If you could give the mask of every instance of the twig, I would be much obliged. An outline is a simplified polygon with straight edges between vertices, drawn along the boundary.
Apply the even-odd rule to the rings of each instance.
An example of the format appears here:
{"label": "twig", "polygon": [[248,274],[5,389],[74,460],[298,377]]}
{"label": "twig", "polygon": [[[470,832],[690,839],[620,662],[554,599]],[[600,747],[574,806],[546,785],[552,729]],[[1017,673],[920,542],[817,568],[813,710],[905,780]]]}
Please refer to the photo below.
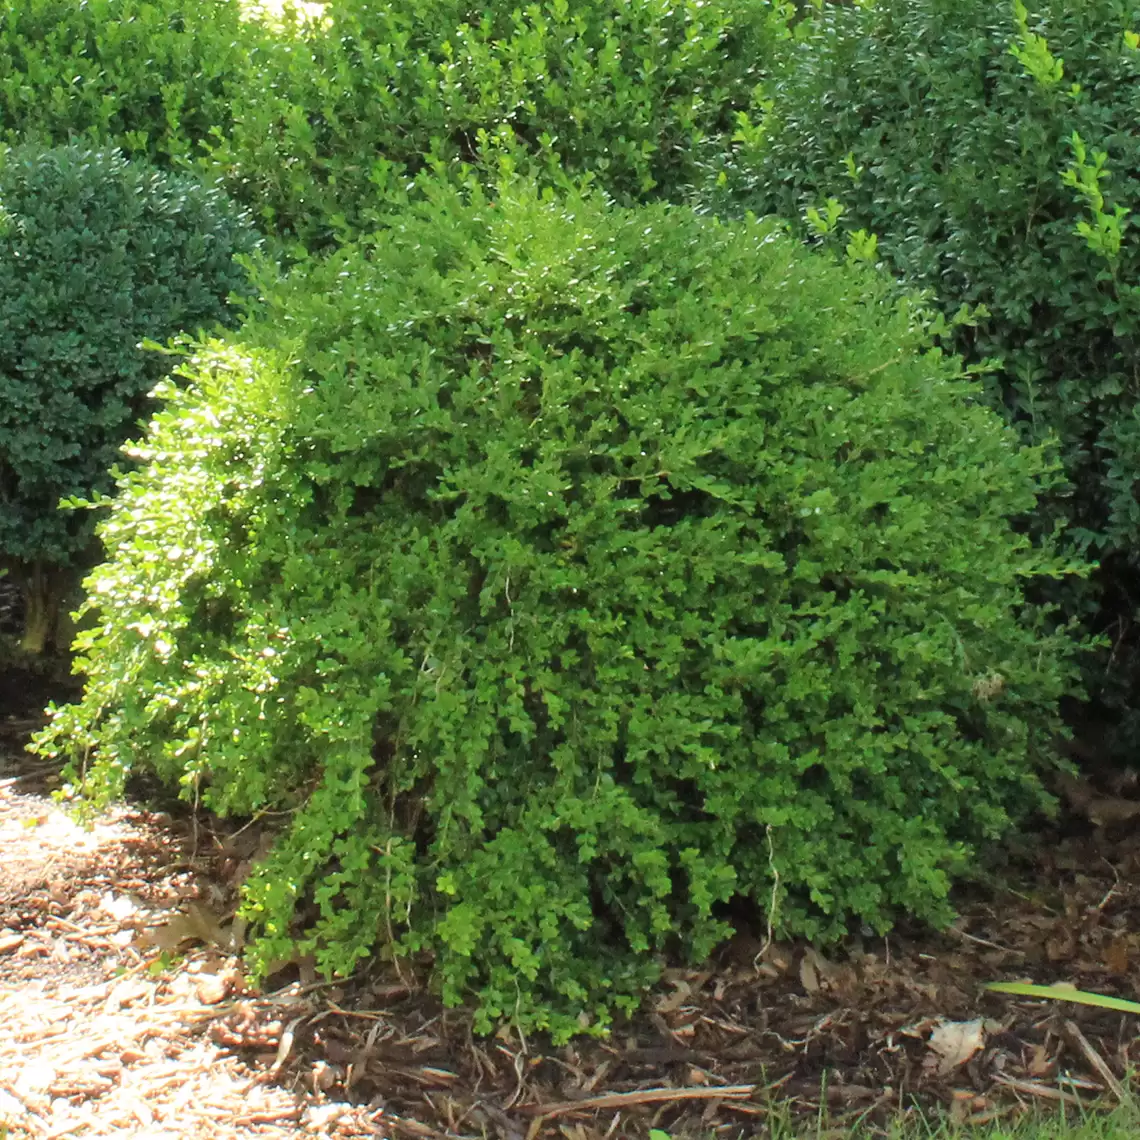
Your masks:
{"label": "twig", "polygon": [[435,1138],[445,1136],[446,1134],[413,1120],[385,1113],[380,1119],[391,1128],[404,1131],[416,1136],[428,1138]]}
{"label": "twig", "polygon": [[753,968],[758,968],[759,961],[765,956],[772,945],[780,880],[780,875],[775,863],[773,842],[770,822],[765,829],[768,851],[768,864],[773,876],[773,881],[769,909],[767,916],[766,936],[763,945],[753,959]]}
{"label": "twig", "polygon": [[632,1105],[687,1100],[746,1099],[752,1096],[758,1086],[750,1084],[730,1086],[706,1086],[671,1088],[653,1088],[622,1093],[607,1094],[576,1100],[543,1105],[520,1106],[516,1111],[531,1115],[548,1117],[597,1109],[622,1108]]}
{"label": "twig", "polygon": [[1065,1020],[1063,1029],[1119,1101],[1123,1103],[1130,1099],[1127,1091],[1114,1075],[1104,1059],[1096,1051],[1076,1024],[1070,1020]]}
{"label": "twig", "polygon": [[1024,957],[1024,952],[1016,949],[1004,946],[968,933],[955,925],[950,925],[946,931],[963,939],[982,946],[1000,951],[1004,953],[1018,955]]}
{"label": "twig", "polygon": [[[347,1009],[328,999],[326,1003],[326,1009],[340,1016],[357,1018],[375,1021],[387,1021],[391,1016],[391,1012],[383,1010],[357,1010]],[[412,991],[408,986],[399,984],[392,984],[381,987],[372,987],[373,996],[397,998],[408,996]]]}
{"label": "twig", "polygon": [[1006,1086],[1016,1091],[1021,1092],[1044,1099],[1055,1100],[1078,1107],[1084,1107],[1089,1103],[1077,1096],[1038,1082],[1012,1078],[1000,1073],[995,1073],[993,1079],[998,1083]]}
{"label": "twig", "polygon": [[1115,866],[1106,858],[1102,857],[1102,861],[1108,865],[1114,876],[1114,884],[1105,894],[1101,900],[1097,905],[1096,910],[1103,910],[1109,901],[1118,893],[1120,884],[1120,876]]}
{"label": "twig", "polygon": [[233,1117],[231,1123],[237,1125],[245,1125],[268,1124],[286,1120],[297,1119],[302,1113],[299,1105],[286,1108],[273,1110],[257,1111]]}

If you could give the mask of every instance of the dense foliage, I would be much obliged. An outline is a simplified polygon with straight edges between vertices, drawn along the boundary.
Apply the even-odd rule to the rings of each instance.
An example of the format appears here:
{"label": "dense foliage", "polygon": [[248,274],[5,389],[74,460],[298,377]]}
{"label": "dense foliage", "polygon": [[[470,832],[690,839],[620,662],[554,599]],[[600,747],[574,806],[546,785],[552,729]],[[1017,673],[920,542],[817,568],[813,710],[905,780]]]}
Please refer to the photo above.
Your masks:
{"label": "dense foliage", "polygon": [[1047,634],[1021,592],[1034,575],[1059,572],[1049,551],[1012,532],[1007,516],[1031,510],[1046,467],[1039,451],[1019,447],[954,360],[929,350],[922,317],[871,270],[806,252],[769,222],[720,223],[678,207],[607,208],[595,197],[544,198],[523,184],[487,199],[438,187],[373,238],[266,287],[267,308],[236,341],[203,343],[153,422],[101,531],[110,559],[89,578],[91,627],[78,640],[87,690],[38,739],[41,754],[70,758],[89,793],[108,798],[139,764],[223,814],[287,808],[290,820],[244,889],[259,963],[309,951],[326,971],[347,971],[365,955],[431,953],[445,999],[474,998],[480,1028],[503,1016],[562,1035],[602,1027],[655,975],[664,951],[705,954],[727,932],[721,904],[747,898],[785,932],[835,938],[855,916],[883,930],[900,910],[943,920],[949,880],[967,866],[971,849],[1039,802],[1057,695],[1072,681],[1066,640]]}
{"label": "dense foliage", "polygon": [[[90,151],[75,146],[53,149],[17,148],[0,157],[0,197],[4,214],[0,234],[0,559],[39,579],[45,566],[66,566],[90,545],[91,515],[56,510],[60,497],[95,494],[111,489],[109,470],[140,415],[149,408],[147,393],[170,368],[170,357],[140,349],[143,338],[166,339],[179,331],[211,326],[227,318],[227,296],[247,280],[233,255],[254,250],[256,238],[247,220],[219,191],[184,176],[164,174],[112,151]],[[39,648],[47,631],[32,620],[28,648]]]}
{"label": "dense foliage", "polygon": [[329,0],[322,20],[288,26],[258,58],[257,76],[245,84],[233,105],[233,131],[213,149],[213,161],[258,210],[266,230],[300,238],[310,249],[367,226],[384,204],[402,196],[410,176],[427,167],[455,167],[478,157],[485,135],[506,142],[553,171],[588,172],[621,201],[674,196],[699,178],[699,166],[750,101],[776,43],[786,32],[787,5],[771,0],[576,0],[550,0],[526,5],[496,0],[474,6],[464,0]]}
{"label": "dense foliage", "polygon": [[[833,222],[840,241],[858,227],[877,236],[882,261],[910,285],[931,289],[948,314],[961,304],[984,305],[990,316],[976,327],[960,327],[951,344],[972,359],[995,358],[1001,366],[990,378],[989,397],[1031,442],[1057,435],[1071,485],[1051,495],[1039,516],[1046,527],[1056,515],[1071,522],[1070,536],[1105,564],[1093,590],[1070,594],[1066,603],[1120,640],[1140,601],[1140,503],[1140,418],[1137,413],[1140,321],[1140,235],[1128,213],[1140,199],[1140,35],[1140,4],[1118,0],[1040,0],[1030,6],[975,0],[878,0],[854,7],[825,6],[801,27],[768,94],[767,115],[741,129],[739,150],[722,175],[718,201],[798,218],[817,210],[803,232],[822,232]],[[1140,673],[1116,647],[1114,684],[1134,685]]]}
{"label": "dense foliage", "polygon": [[0,0],[0,142],[60,145],[82,139],[90,145],[114,144],[132,156],[145,158],[163,167],[192,161],[215,132],[227,134],[231,123],[230,105],[239,86],[248,81],[256,51],[256,27],[242,21],[240,0],[72,0]]}

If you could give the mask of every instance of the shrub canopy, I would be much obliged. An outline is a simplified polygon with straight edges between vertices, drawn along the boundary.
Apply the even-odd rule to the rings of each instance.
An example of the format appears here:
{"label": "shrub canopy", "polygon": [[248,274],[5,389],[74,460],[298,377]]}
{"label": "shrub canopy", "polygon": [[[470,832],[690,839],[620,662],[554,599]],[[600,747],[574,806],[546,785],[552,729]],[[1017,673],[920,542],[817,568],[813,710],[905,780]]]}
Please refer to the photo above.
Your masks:
{"label": "shrub canopy", "polygon": [[22,0],[17,4],[0,2],[0,142],[60,145],[80,138],[92,145],[112,145],[164,167],[197,167],[224,180],[228,193],[254,211],[264,233],[288,242],[298,257],[370,228],[391,204],[401,202],[421,169],[450,170],[454,176],[486,155],[488,143],[557,181],[565,170],[590,174],[621,201],[678,197],[693,184],[745,108],[787,26],[790,7],[779,0],[578,0],[551,0],[525,5],[499,0],[472,7],[466,0],[328,0],[317,19],[287,9],[283,18],[269,22],[238,0],[209,0],[189,6],[178,0]]}
{"label": "shrub canopy", "polygon": [[328,0],[321,20],[288,26],[257,58],[256,76],[243,85],[233,108],[233,130],[213,148],[213,160],[256,210],[266,230],[299,238],[311,249],[370,226],[382,209],[405,193],[409,178],[425,168],[452,168],[477,159],[486,135],[551,171],[588,172],[619,201],[675,196],[698,179],[702,163],[750,100],[777,42],[786,32],[786,5],[770,0],[717,0],[713,3],[663,0],[549,0],[521,6],[514,0],[492,0],[474,7],[465,0]]}
{"label": "shrub canopy", "polygon": [[[990,315],[975,327],[960,325],[948,343],[971,360],[994,359],[1000,367],[988,379],[988,397],[1031,443],[1057,436],[1069,481],[1044,499],[1038,518],[1045,529],[1058,517],[1068,521],[1070,538],[1104,565],[1092,591],[1067,592],[1070,611],[1090,616],[1119,643],[1136,611],[1140,545],[1140,419],[1137,414],[1140,231],[1125,217],[1140,199],[1140,35],[1140,4],[1123,0],[1041,0],[1028,6],[984,0],[881,0],[851,7],[827,5],[799,27],[770,88],[768,113],[738,148],[715,195],[719,206],[772,211],[794,220],[833,197],[844,208],[837,234],[862,228],[876,235],[882,260],[911,287],[928,288],[948,315],[964,305],[983,305]],[[1140,707],[1140,668],[1118,643],[1114,667]]]}
{"label": "shrub canopy", "polygon": [[91,516],[57,511],[61,497],[104,493],[113,485],[109,471],[134,424],[148,407],[147,393],[172,365],[169,357],[139,348],[145,338],[164,340],[181,331],[211,327],[227,318],[226,296],[248,281],[233,255],[254,250],[257,239],[246,218],[218,191],[187,177],[164,174],[111,151],[91,151],[76,146],[54,149],[16,148],[0,157],[0,197],[4,216],[0,231],[0,560],[66,565],[88,547]]}
{"label": "shrub canopy", "polygon": [[253,67],[258,41],[257,26],[243,20],[241,0],[82,0],[0,0],[0,142],[58,145],[81,141],[93,146],[114,145],[161,166],[184,165],[202,152],[203,143],[216,131],[227,135],[231,122],[230,105]]}
{"label": "shrub canopy", "polygon": [[884,930],[901,910],[941,921],[950,878],[968,867],[971,848],[1043,801],[1035,773],[1048,757],[1056,699],[1071,678],[1068,643],[1045,632],[1021,594],[1026,580],[1060,568],[1007,521],[1031,509],[1047,464],[979,403],[977,385],[928,343],[914,306],[890,301],[878,274],[805,252],[772,222],[720,223],[678,207],[608,208],[596,198],[545,199],[524,183],[486,198],[438,188],[376,237],[265,287],[268,308],[236,341],[203,343],[152,425],[101,531],[110,559],[88,580],[93,627],[80,636],[83,701],[58,712],[36,746],[43,754],[84,759],[87,791],[111,796],[140,764],[222,813],[288,808],[292,818],[244,890],[261,964],[300,948],[334,973],[370,954],[431,952],[446,1000],[474,999],[481,1029],[506,1016],[565,1035],[602,1026],[654,976],[666,951],[704,956],[727,931],[721,903],[750,898],[785,932],[835,938],[855,916]]}

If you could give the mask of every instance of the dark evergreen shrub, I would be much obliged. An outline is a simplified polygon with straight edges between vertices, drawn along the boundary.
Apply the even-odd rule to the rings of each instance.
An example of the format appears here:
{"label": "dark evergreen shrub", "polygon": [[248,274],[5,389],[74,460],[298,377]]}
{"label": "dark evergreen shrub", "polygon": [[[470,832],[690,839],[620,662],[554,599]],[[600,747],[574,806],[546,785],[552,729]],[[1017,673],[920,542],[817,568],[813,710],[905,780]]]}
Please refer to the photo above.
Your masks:
{"label": "dark evergreen shrub", "polygon": [[214,159],[257,207],[267,230],[298,237],[311,248],[369,224],[379,206],[402,195],[410,175],[425,168],[470,162],[479,154],[481,133],[508,139],[541,164],[592,174],[607,191],[625,203],[649,197],[674,197],[699,177],[700,162],[748,105],[777,39],[786,34],[786,6],[773,0],[727,0],[678,4],[663,0],[551,0],[525,5],[507,0],[472,5],[465,0],[329,0],[322,19],[287,29],[261,57],[260,77],[245,84],[234,105],[234,132],[215,148]]}
{"label": "dark evergreen shrub", "polygon": [[260,965],[300,948],[330,972],[349,971],[363,956],[431,953],[444,998],[474,1001],[481,1031],[503,1017],[565,1035],[603,1028],[657,973],[666,952],[701,958],[725,935],[724,901],[750,898],[785,933],[836,938],[854,917],[884,930],[901,911],[945,921],[948,887],[975,847],[1041,804],[1058,697],[1072,681],[1071,649],[1022,598],[1026,582],[1063,569],[1007,521],[1031,509],[1048,465],[978,402],[979,389],[954,360],[929,349],[920,314],[871,270],[806,252],[770,222],[720,223],[675,206],[608,209],[596,199],[545,200],[524,185],[466,203],[440,187],[387,230],[267,289],[267,308],[236,341],[203,343],[181,390],[172,383],[100,532],[110,559],[89,578],[91,628],[79,637],[84,699],[56,713],[37,750],[71,760],[88,793],[106,799],[139,764],[223,814],[287,808],[290,820],[243,890]]}
{"label": "dark evergreen shrub", "polygon": [[52,591],[49,572],[82,557],[91,541],[91,515],[56,510],[61,497],[96,495],[111,488],[110,469],[137,419],[149,408],[147,393],[170,368],[170,357],[140,349],[143,338],[160,339],[231,319],[226,296],[247,281],[233,254],[252,251],[257,241],[247,219],[214,188],[125,160],[116,152],[67,147],[51,150],[15,149],[0,157],[0,413],[0,561],[16,567],[30,592],[26,648],[38,650],[49,633],[45,602]]}
{"label": "dark evergreen shrub", "polygon": [[161,166],[183,164],[201,154],[203,141],[215,130],[228,134],[231,104],[252,65],[257,43],[257,26],[243,20],[240,0],[22,0],[8,0],[0,5],[0,142],[63,144],[81,139],[92,145],[116,145],[132,156],[143,157]]}
{"label": "dark evergreen shrub", "polygon": [[988,400],[1012,421],[1027,442],[1058,436],[1069,482],[1049,495],[1037,517],[1044,528],[1057,516],[1071,523],[1069,536],[1104,566],[1090,588],[1066,592],[1066,607],[1091,619],[1115,644],[1100,696],[1140,707],[1133,618],[1140,595],[1140,419],[1137,415],[1140,319],[1140,235],[1128,213],[1140,199],[1140,35],[1140,5],[1130,0],[1039,0],[1030,7],[975,0],[880,0],[855,7],[827,6],[799,27],[770,91],[768,113],[740,132],[741,143],[714,196],[720,209],[750,208],[799,220],[805,235],[827,226],[802,222],[806,210],[837,200],[839,242],[859,228],[876,235],[882,261],[910,286],[929,289],[948,315],[964,304],[983,305],[990,315],[975,327],[960,325],[948,343],[974,361],[993,357],[1000,366],[988,379]]}

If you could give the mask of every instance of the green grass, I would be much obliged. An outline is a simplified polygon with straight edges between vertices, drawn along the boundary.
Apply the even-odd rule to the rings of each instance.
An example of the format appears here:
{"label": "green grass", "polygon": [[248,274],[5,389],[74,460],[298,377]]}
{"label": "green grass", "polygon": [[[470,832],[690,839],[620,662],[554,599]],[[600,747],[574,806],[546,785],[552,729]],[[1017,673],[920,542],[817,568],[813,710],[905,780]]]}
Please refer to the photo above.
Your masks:
{"label": "green grass", "polygon": [[1132,1140],[1140,1135],[1140,1111],[1133,1103],[1110,1112],[1096,1113],[1071,1107],[1051,1112],[1039,1111],[1009,1123],[972,1127],[955,1125],[948,1122],[905,1125],[889,1134],[892,1140],[956,1140],[968,1137],[972,1140]]}
{"label": "green grass", "polygon": [[[1096,1111],[1066,1106],[1062,1109],[1038,1109],[1015,1117],[1016,1108],[1010,1108],[1010,1119],[1005,1122],[972,1126],[953,1123],[948,1117],[901,1117],[893,1123],[880,1126],[868,1124],[845,1128],[824,1120],[809,1126],[776,1103],[765,1125],[752,1135],[765,1140],[1138,1140],[1140,1136],[1140,1103],[1125,1104],[1111,1111]],[[673,1133],[655,1129],[650,1132],[648,1140],[713,1140],[713,1133]]]}
{"label": "green grass", "polygon": [[782,1132],[778,1129],[772,1131],[772,1140],[840,1140],[846,1136],[856,1140],[1136,1140],[1140,1135],[1140,1105],[1129,1103],[1108,1112],[1068,1106],[1034,1109],[1018,1116],[1011,1110],[1008,1120],[980,1125],[957,1124],[946,1117],[903,1118],[884,1128],[865,1127],[852,1130],[828,1127],[826,1123],[807,1129],[801,1127]]}

